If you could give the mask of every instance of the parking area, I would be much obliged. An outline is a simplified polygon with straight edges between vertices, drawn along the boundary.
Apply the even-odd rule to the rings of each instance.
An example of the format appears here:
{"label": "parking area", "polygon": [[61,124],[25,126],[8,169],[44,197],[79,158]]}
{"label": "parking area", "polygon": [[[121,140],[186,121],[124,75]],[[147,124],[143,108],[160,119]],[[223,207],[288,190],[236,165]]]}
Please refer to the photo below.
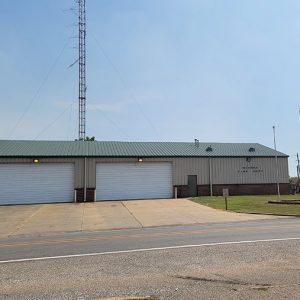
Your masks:
{"label": "parking area", "polygon": [[277,218],[273,216],[243,214],[216,210],[193,202],[187,199],[157,199],[149,200],[112,201],[89,203],[78,203],[27,205],[0,206],[0,237],[4,237],[16,235],[30,235],[77,231],[89,231],[119,229],[175,225],[227,222],[254,220]]}

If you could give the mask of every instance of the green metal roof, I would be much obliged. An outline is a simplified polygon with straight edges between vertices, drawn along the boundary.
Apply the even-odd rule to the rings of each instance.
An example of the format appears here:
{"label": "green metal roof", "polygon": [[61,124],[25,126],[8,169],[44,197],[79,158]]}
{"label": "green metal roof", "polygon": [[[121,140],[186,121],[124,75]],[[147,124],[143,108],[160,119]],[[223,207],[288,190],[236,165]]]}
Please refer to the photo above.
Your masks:
{"label": "green metal roof", "polygon": [[[198,148],[194,143],[182,142],[131,142],[109,141],[36,141],[12,140],[0,140],[0,157],[205,157],[209,156],[216,157],[241,157],[245,156],[250,157],[260,157],[258,156],[269,157],[275,155],[275,150],[257,143],[199,143]],[[277,155],[281,157],[287,157],[287,155],[277,151]]]}

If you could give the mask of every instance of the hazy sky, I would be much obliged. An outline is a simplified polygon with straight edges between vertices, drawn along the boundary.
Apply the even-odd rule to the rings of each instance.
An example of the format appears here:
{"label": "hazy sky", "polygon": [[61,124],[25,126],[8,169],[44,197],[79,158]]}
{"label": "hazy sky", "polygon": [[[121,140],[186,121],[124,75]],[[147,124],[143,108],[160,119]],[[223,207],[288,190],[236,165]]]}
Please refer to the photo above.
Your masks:
{"label": "hazy sky", "polygon": [[[276,125],[278,150],[290,155],[290,174],[296,175],[296,154],[300,149],[300,127],[298,110],[300,103],[300,1],[253,0],[249,1],[177,0],[87,0],[88,33],[87,40],[87,65],[88,79],[87,102],[87,136],[95,135],[97,140],[166,141],[193,141],[195,137],[204,142],[256,142],[273,147],[272,125]],[[1,66],[0,81],[1,88],[0,139],[37,139],[68,140],[77,138],[78,116],[77,93],[78,65],[68,68],[77,58],[77,17],[71,10],[76,0],[0,0],[0,60]]]}

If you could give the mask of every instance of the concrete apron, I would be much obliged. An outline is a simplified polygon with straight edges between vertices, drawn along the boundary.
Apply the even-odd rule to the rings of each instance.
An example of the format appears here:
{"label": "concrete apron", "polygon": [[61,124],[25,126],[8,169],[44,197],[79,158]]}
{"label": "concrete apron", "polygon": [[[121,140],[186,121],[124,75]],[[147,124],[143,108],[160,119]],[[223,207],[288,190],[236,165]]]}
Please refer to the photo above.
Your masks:
{"label": "concrete apron", "polygon": [[75,204],[75,203],[31,205],[0,206],[0,237],[5,237],[15,235],[31,235],[64,232],[79,231],[90,231],[120,229],[138,228],[158,226],[177,225],[242,221],[277,218],[273,216],[242,214],[217,210],[195,203],[187,199],[157,199],[153,200],[104,201],[101,202]]}

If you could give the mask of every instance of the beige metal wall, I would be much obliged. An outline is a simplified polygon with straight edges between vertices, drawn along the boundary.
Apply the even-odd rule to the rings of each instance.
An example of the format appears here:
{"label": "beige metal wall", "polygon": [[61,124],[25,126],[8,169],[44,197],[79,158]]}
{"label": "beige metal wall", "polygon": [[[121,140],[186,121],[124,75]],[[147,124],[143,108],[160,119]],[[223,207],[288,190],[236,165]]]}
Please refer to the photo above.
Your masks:
{"label": "beige metal wall", "polygon": [[[233,184],[276,183],[276,175],[275,158],[252,158],[250,162],[246,162],[246,158],[211,158],[212,184]],[[172,162],[173,181],[173,185],[187,185],[187,175],[197,175],[198,180],[198,184],[209,184],[209,158],[144,158],[144,163],[149,162]],[[86,188],[95,188],[96,184],[96,163],[125,162],[133,162],[138,163],[136,158],[86,158]],[[75,163],[75,188],[80,188],[84,187],[85,168],[85,158],[39,158],[40,163]],[[288,162],[287,158],[278,158],[279,180],[280,183],[288,183]],[[0,163],[32,163],[32,158],[0,158]]]}
{"label": "beige metal wall", "polygon": [[[276,171],[275,158],[265,157],[267,158],[251,158],[251,161],[247,161],[245,157],[230,158],[211,158],[211,174],[212,184],[245,184],[276,183]],[[210,180],[209,171],[210,173],[209,158],[143,158],[144,163],[164,161],[172,162],[173,178],[173,185],[187,185],[187,179],[188,175],[197,175],[197,182],[199,185],[204,184],[209,184]],[[98,158],[96,159],[89,159],[90,161],[89,178],[88,187],[95,187],[95,183],[96,163],[123,162],[137,162],[137,158]],[[279,182],[282,183],[289,183],[288,164],[288,158],[278,158]]]}
{"label": "beige metal wall", "polygon": [[203,184],[209,184],[209,158],[174,158],[173,165],[174,176],[173,179],[174,185],[187,185],[188,183],[187,181],[188,175],[197,175],[197,183],[198,185]]}
{"label": "beige metal wall", "polygon": [[[275,158],[267,157],[269,158],[251,158],[251,162],[247,162],[245,158],[212,158],[212,184],[248,184],[271,183],[276,183],[276,167]],[[279,183],[289,183],[288,164],[287,158],[278,158],[278,165]]]}

